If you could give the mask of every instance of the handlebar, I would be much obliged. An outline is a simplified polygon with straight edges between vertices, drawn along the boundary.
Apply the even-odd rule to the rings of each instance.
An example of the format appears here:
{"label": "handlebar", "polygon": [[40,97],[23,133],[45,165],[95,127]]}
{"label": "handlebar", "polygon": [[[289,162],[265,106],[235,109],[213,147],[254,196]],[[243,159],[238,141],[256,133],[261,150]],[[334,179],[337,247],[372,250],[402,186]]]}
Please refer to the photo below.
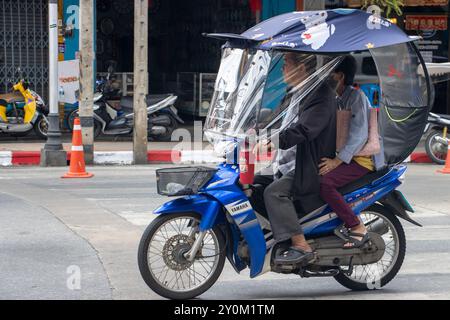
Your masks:
{"label": "handlebar", "polygon": [[17,90],[14,88],[20,84],[21,84],[26,91],[30,86],[30,83],[25,79],[21,79],[17,81],[11,79],[7,79],[6,82],[7,82],[7,86],[8,90]]}

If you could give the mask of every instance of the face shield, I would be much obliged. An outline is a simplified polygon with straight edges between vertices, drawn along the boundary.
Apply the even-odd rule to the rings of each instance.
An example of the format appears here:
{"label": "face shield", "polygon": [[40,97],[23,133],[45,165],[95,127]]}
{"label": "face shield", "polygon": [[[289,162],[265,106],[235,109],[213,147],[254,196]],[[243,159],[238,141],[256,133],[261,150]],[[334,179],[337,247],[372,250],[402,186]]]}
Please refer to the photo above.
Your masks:
{"label": "face shield", "polygon": [[234,139],[242,139],[252,133],[256,133],[260,139],[272,137],[293,122],[302,103],[322,85],[328,84],[332,70],[336,67],[341,58],[333,56],[300,53],[296,52],[267,51],[259,50],[254,51],[234,48],[226,48],[223,53],[221,65],[217,77],[210,110],[205,125],[205,135],[214,146],[217,153],[223,153],[232,148]]}
{"label": "face shield", "polygon": [[224,140],[241,137],[249,130],[255,128],[256,122],[256,117],[262,97],[265,83],[270,63],[270,54],[266,51],[253,51],[246,49],[226,48],[223,53],[221,63],[216,80],[215,87],[210,109],[205,123],[206,135],[209,140],[215,145]]}
{"label": "face shield", "polygon": [[270,138],[276,135],[295,121],[301,107],[307,103],[308,98],[319,93],[321,86],[329,86],[335,88],[337,84],[333,81],[332,72],[342,59],[341,57],[291,52],[274,52],[272,58],[263,98],[257,121],[257,130],[260,139]]}

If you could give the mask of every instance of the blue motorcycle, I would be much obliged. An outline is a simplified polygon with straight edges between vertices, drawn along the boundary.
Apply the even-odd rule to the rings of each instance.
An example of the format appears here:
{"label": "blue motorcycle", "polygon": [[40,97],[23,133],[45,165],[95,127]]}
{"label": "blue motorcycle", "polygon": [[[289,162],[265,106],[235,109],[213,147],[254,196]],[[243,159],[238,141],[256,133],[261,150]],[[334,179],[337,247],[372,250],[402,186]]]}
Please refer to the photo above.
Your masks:
{"label": "blue motorcycle", "polygon": [[[205,135],[226,160],[215,168],[201,166],[158,169],[156,173],[158,194],[178,197],[153,211],[157,216],[144,232],[138,250],[139,269],[146,284],[159,295],[173,299],[188,299],[200,295],[210,288],[220,276],[226,258],[237,273],[249,267],[251,279],[268,272],[298,275],[302,277],[333,277],[342,285],[353,290],[379,289],[390,282],[400,270],[405,256],[406,246],[405,234],[399,218],[419,226],[409,215],[413,210],[398,188],[402,183],[407,166],[402,163],[418,144],[425,125],[433,94],[425,64],[413,41],[396,26],[385,20],[359,10],[339,9],[335,10],[286,13],[263,22],[240,35],[230,34],[209,34],[207,36],[226,41],[209,112],[205,125]],[[293,107],[309,97],[319,87],[329,80],[332,71],[340,61],[342,54],[355,53],[368,50],[376,63],[382,95],[379,102],[379,129],[386,165],[384,169],[371,173],[339,189],[347,202],[369,231],[371,240],[359,248],[343,249],[344,240],[340,235],[343,223],[325,202],[319,200],[307,211],[299,209],[298,216],[307,240],[316,253],[316,259],[308,264],[277,265],[273,258],[289,247],[290,241],[276,242],[273,237],[270,222],[265,214],[256,210],[254,195],[261,186],[243,184],[242,173],[252,167],[237,155],[243,150],[250,132],[257,132],[259,139],[274,138],[283,128],[282,121]],[[302,59],[314,60],[314,72],[293,91],[283,81],[283,59],[286,52],[298,52]],[[284,103],[287,93],[296,102]]]}

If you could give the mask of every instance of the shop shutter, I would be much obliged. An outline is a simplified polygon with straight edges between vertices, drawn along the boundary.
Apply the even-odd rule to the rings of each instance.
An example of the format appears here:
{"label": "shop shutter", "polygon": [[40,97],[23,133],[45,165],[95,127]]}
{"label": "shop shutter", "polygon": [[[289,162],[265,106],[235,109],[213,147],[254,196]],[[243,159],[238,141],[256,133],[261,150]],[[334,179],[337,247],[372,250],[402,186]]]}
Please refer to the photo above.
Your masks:
{"label": "shop shutter", "polygon": [[[0,0],[0,93],[5,93],[8,89],[8,80],[17,81],[21,76],[29,81],[32,89],[39,93],[47,102],[48,90],[48,30],[47,26],[48,6],[47,1],[43,0]],[[20,66],[21,74],[16,71]]]}

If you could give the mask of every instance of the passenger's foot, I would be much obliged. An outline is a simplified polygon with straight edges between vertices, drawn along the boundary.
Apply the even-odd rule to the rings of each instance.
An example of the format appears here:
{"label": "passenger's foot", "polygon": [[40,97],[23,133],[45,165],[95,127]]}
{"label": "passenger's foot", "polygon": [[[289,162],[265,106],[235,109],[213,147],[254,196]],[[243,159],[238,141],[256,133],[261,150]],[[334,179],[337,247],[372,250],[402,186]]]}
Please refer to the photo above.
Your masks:
{"label": "passenger's foot", "polygon": [[311,262],[315,259],[315,254],[312,250],[310,251],[304,250],[300,248],[292,246],[287,250],[283,252],[279,255],[275,257],[274,262],[277,264],[287,265],[298,264],[305,264],[305,265]]}
{"label": "passenger's foot", "polygon": [[344,244],[343,248],[346,249],[359,248],[363,246],[364,244],[370,240],[370,237],[364,224],[360,223],[359,225],[355,227],[350,229],[347,235],[348,242]]}

